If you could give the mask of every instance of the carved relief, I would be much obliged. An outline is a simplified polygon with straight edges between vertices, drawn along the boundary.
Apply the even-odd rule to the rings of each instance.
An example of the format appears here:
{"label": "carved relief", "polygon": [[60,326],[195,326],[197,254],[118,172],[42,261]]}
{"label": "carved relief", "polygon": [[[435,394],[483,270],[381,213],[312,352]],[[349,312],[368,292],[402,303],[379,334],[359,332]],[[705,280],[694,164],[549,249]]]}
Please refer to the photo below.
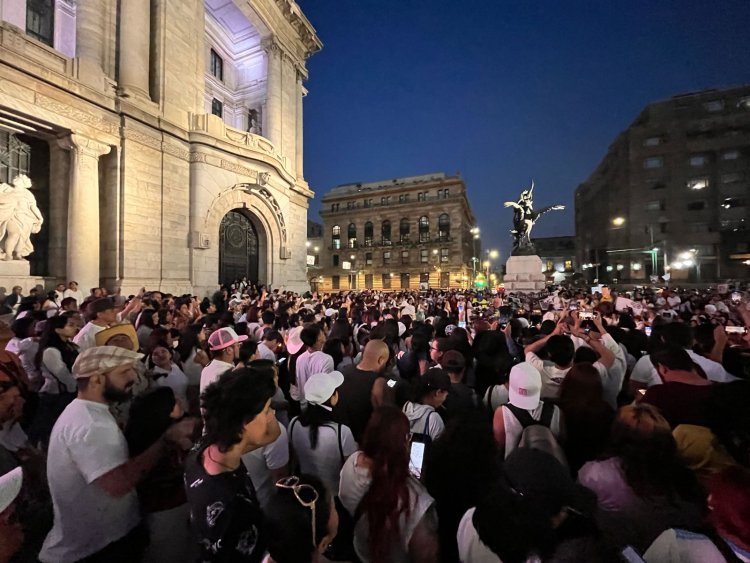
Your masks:
{"label": "carved relief", "polygon": [[170,155],[181,159],[186,161],[190,161],[191,153],[187,150],[169,143],[162,142],[161,147],[163,152]]}
{"label": "carved relief", "polygon": [[106,121],[99,117],[72,107],[64,103],[59,102],[42,94],[37,93],[35,99],[36,104],[42,108],[71,119],[90,126],[110,134],[117,135],[119,127],[117,123]]}
{"label": "carved relief", "polygon": [[158,139],[136,130],[129,128],[124,128],[123,135],[125,139],[132,140],[141,144],[152,148],[156,150],[162,150],[162,142]]}

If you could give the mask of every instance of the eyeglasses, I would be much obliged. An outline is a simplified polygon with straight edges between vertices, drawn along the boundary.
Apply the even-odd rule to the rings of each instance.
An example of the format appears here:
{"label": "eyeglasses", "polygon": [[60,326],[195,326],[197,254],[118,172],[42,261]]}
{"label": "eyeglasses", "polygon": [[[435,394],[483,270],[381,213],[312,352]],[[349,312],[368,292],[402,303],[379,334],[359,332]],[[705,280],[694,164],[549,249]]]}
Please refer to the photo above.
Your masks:
{"label": "eyeglasses", "polygon": [[290,476],[279,480],[275,483],[277,488],[292,490],[298,502],[304,507],[310,508],[312,516],[311,521],[311,529],[312,533],[313,547],[317,548],[316,527],[315,529],[316,519],[316,503],[318,499],[318,492],[313,486],[299,483],[299,477],[295,476]]}

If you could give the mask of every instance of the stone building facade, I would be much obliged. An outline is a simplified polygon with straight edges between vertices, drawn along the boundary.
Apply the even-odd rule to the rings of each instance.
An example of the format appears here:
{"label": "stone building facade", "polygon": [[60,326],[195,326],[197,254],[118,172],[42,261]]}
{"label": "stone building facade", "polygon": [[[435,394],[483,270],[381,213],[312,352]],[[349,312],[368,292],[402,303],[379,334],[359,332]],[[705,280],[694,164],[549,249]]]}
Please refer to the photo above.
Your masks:
{"label": "stone building facade", "polygon": [[742,262],[750,253],[750,86],[723,90],[713,90],[678,96],[648,105],[631,125],[615,139],[605,157],[589,178],[576,189],[575,205],[578,260],[590,280],[596,277],[605,283],[615,279],[641,281],[668,271],[673,280],[703,282],[731,278],[747,278],[750,268]]}
{"label": "stone building facade", "polygon": [[572,276],[579,268],[577,264],[576,255],[576,241],[575,236],[558,236],[554,237],[549,237],[535,238],[533,241],[537,254],[541,259],[543,267],[543,272],[547,277],[548,281],[555,283],[560,283]]}
{"label": "stone building facade", "polygon": [[[300,291],[306,287],[305,248],[308,201],[314,196],[303,174],[303,104],[307,57],[323,47],[295,0],[127,0],[0,0],[0,156],[0,182],[8,182],[24,161],[46,223],[35,239],[29,283],[77,280],[84,290],[101,284],[134,293],[141,285],[177,293],[208,294],[221,283],[243,276]],[[0,282],[15,276],[9,263],[0,264]]]}
{"label": "stone building facade", "polygon": [[315,259],[320,265],[311,278],[312,285],[322,291],[357,289],[387,290],[468,287],[471,280],[471,266],[475,243],[471,229],[477,225],[471,210],[464,181],[459,177],[437,173],[425,175],[337,186],[322,197],[323,243]]}

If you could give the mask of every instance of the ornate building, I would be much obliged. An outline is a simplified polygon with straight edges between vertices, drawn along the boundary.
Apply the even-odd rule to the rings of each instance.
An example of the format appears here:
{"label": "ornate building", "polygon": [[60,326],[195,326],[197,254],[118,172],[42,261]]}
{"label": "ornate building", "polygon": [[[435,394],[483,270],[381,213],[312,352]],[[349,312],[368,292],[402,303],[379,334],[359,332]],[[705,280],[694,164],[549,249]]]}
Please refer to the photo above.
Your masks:
{"label": "ornate building", "polygon": [[295,0],[208,0],[188,3],[173,0],[0,0],[0,183],[11,181],[24,172],[32,179],[32,191],[45,220],[39,233],[31,237],[35,250],[27,262],[0,262],[0,285],[6,285],[31,267],[27,285],[75,280],[85,289],[102,284],[132,293],[143,285],[177,293],[207,294],[220,284],[242,276],[297,290],[306,288],[305,242],[308,201],[313,195],[303,176],[303,103],[307,57],[323,47]]}
{"label": "ornate building", "polygon": [[320,265],[312,285],[323,291],[367,288],[389,290],[429,288],[468,287],[471,278],[475,241],[471,231],[476,222],[468,201],[465,184],[460,177],[438,173],[383,181],[342,185],[327,192],[322,199],[323,243],[313,259]]}

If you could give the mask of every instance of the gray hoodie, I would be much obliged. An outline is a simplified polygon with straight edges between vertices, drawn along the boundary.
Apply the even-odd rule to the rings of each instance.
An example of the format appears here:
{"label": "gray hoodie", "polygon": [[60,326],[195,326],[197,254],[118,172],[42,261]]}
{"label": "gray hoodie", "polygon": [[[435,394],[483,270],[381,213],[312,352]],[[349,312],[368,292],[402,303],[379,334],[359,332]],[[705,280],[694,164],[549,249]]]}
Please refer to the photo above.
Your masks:
{"label": "gray hoodie", "polygon": [[444,424],[442,419],[432,406],[407,401],[404,405],[403,410],[409,420],[410,428],[410,432],[429,435],[431,440],[437,439],[444,430]]}

